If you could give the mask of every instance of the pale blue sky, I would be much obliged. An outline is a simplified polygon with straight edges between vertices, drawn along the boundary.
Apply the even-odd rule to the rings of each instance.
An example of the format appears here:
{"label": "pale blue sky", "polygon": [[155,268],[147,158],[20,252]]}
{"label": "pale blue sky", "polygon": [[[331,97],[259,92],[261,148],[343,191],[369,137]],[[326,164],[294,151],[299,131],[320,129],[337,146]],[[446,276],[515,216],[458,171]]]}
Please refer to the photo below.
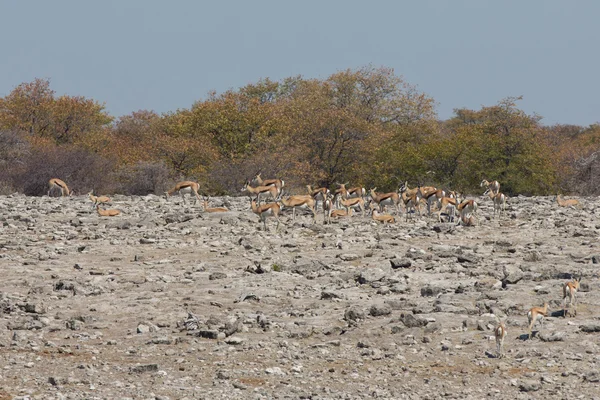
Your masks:
{"label": "pale blue sky", "polygon": [[80,95],[105,103],[110,114],[117,117],[141,109],[155,110],[160,113],[190,107],[194,101],[203,99],[212,88],[218,92],[241,87],[267,77],[276,80],[295,75],[324,79],[336,71],[368,65],[391,67],[407,81],[435,98],[440,119],[451,118],[454,108],[489,106],[508,96],[524,96],[519,106],[527,112],[541,114],[544,124],[567,123],[585,126],[600,121],[599,38],[600,1],[589,0],[563,1],[554,0],[384,1],[205,1],[114,0],[110,1],[32,1],[0,0],[0,96],[5,96],[17,85],[37,78],[49,78],[53,89],[59,94]]}

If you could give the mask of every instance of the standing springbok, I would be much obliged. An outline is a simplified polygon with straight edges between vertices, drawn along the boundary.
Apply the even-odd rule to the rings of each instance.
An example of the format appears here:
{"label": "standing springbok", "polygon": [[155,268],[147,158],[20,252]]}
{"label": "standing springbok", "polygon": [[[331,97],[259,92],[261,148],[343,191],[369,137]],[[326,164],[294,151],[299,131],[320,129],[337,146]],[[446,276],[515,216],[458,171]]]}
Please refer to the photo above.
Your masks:
{"label": "standing springbok", "polygon": [[292,196],[282,197],[280,201],[284,207],[291,207],[293,211],[293,221],[295,221],[296,208],[299,207],[303,208],[307,208],[312,211],[313,217],[313,222],[316,223],[316,202],[314,198],[310,195],[294,195]]}
{"label": "standing springbok", "polygon": [[312,185],[306,185],[307,191],[308,189],[308,194],[312,196],[315,200],[315,209],[319,208],[318,207],[318,202],[321,201],[323,206],[327,196],[331,193],[329,189],[324,187],[318,188],[313,190],[311,186]]}
{"label": "standing springbok", "polygon": [[185,199],[184,194],[190,194],[191,197],[192,193],[196,198],[196,203],[202,200],[198,192],[199,190],[199,184],[195,182],[191,181],[183,181],[177,183],[174,187],[165,193],[165,198],[168,200],[171,195],[172,197],[175,193],[179,193],[183,200],[184,204],[187,204]]}
{"label": "standing springbok", "polygon": [[483,196],[488,195],[493,202],[494,211],[493,216],[494,220],[496,217],[496,212],[498,209],[498,215],[499,217],[506,214],[506,196],[502,193],[498,192],[494,193],[494,191],[489,187],[485,192]]}
{"label": "standing springbok", "polygon": [[355,211],[359,211],[359,209],[362,213],[362,216],[365,217],[365,202],[363,198],[361,197],[355,197],[353,198],[343,199],[341,200],[341,204],[345,209],[348,215],[352,214],[351,213],[350,208],[354,209]]}
{"label": "standing springbok", "polygon": [[480,184],[480,187],[485,187],[487,191],[488,188],[489,189],[493,192],[495,193],[499,193],[500,185],[498,181],[491,181],[491,182],[484,179]]}
{"label": "standing springbok", "polygon": [[388,205],[396,207],[396,215],[400,215],[400,197],[397,192],[381,193],[377,194],[376,191],[377,187],[372,189],[370,189],[370,193],[372,201],[379,206],[380,212],[384,212],[384,208]]}
{"label": "standing springbok", "polygon": [[498,358],[503,358],[504,356],[504,341],[507,334],[507,330],[506,327],[505,322],[498,319],[498,325],[496,326],[494,331],[495,335],[497,350],[497,354]]}
{"label": "standing springbok", "polygon": [[280,192],[275,185],[267,186],[262,186],[254,187],[250,186],[250,182],[251,181],[247,180],[241,190],[241,192],[247,192],[251,194],[255,194],[258,205],[260,205],[260,201],[261,197],[271,197],[274,201],[279,196]]}
{"label": "standing springbok", "polygon": [[254,180],[258,185],[259,186],[275,186],[280,193],[282,189],[285,185],[285,184],[284,180],[278,179],[267,179],[263,180],[261,177],[261,173],[259,173],[255,176]]}
{"label": "standing springbok", "polygon": [[266,220],[269,217],[273,217],[277,220],[276,232],[279,230],[280,220],[279,221],[280,208],[279,204],[275,202],[271,203],[264,204],[257,207],[255,200],[251,200],[251,208],[254,213],[258,215],[263,223],[265,233],[267,231]]}
{"label": "standing springbok", "polygon": [[544,302],[544,307],[534,307],[529,310],[527,314],[528,321],[529,325],[529,338],[531,340],[533,327],[536,322],[539,321],[541,326],[540,331],[543,329],[543,323],[544,317],[548,316],[548,302]]}
{"label": "standing springbok", "polygon": [[577,303],[576,294],[579,289],[580,285],[581,278],[581,274],[576,278],[569,282],[566,282],[563,286],[563,316],[566,317],[567,313],[567,301],[568,299],[569,306],[568,311],[570,316],[576,316],[577,312]]}

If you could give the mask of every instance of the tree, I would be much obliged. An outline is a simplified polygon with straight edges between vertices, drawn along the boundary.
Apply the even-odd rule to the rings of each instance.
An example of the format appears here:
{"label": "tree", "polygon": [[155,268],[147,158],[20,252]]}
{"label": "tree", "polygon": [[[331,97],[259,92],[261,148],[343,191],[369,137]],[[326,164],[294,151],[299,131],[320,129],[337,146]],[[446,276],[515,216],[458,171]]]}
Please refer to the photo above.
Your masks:
{"label": "tree", "polygon": [[51,90],[49,80],[37,79],[32,82],[19,85],[5,98],[0,99],[0,129],[28,133],[31,138],[49,138],[57,144],[73,144],[86,139],[86,135],[100,132],[112,122],[112,117],[105,112],[104,105],[100,104],[93,100],[78,96],[61,96],[57,98],[54,96],[55,92]]}

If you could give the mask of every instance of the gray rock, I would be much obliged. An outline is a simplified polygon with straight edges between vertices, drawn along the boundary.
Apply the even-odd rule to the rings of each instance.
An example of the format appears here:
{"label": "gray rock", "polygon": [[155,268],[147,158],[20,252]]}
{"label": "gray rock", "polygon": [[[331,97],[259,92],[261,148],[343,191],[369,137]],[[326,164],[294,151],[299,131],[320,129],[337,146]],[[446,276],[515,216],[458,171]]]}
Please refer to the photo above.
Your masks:
{"label": "gray rock", "polygon": [[522,380],[519,386],[519,389],[524,392],[532,392],[537,391],[541,389],[541,384],[539,381],[531,380]]}
{"label": "gray rock", "polygon": [[549,342],[564,341],[565,333],[563,332],[554,332],[550,333],[544,332],[539,332],[537,335],[541,340],[545,342]]}
{"label": "gray rock", "polygon": [[505,265],[503,269],[504,278],[503,281],[508,284],[515,284],[521,280],[522,280],[524,275],[522,270],[519,268],[513,265]]}
{"label": "gray rock", "polygon": [[410,259],[406,258],[395,258],[390,260],[391,266],[393,269],[404,268],[408,268],[412,265],[412,261]]}
{"label": "gray rock", "polygon": [[158,371],[158,364],[147,364],[143,365],[139,365],[131,367],[130,367],[129,371],[132,373],[137,373],[154,372]]}
{"label": "gray rock", "polygon": [[369,310],[370,315],[375,317],[379,316],[383,316],[391,314],[391,310],[392,311],[390,306],[386,304],[381,304],[377,305],[372,305]]}
{"label": "gray rock", "polygon": [[582,332],[590,333],[599,332],[600,332],[600,324],[587,324],[583,325],[580,325],[579,327]]}
{"label": "gray rock", "polygon": [[427,320],[420,318],[416,317],[412,314],[408,313],[402,313],[399,319],[405,326],[409,328],[420,327],[427,325]]}
{"label": "gray rock", "polygon": [[441,293],[442,293],[446,290],[443,288],[438,286],[428,285],[422,288],[421,289],[421,296],[426,297],[434,297]]}
{"label": "gray rock", "polygon": [[365,317],[365,313],[361,310],[356,307],[350,307],[352,308],[347,309],[344,314],[344,320],[349,321],[354,321],[363,320]]}

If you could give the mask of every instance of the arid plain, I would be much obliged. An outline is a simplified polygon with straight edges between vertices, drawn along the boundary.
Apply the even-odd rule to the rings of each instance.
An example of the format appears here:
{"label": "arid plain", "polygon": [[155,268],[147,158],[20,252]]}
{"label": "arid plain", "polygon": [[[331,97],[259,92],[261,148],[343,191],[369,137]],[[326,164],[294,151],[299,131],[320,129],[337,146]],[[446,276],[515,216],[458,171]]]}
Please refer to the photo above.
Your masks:
{"label": "arid plain", "polygon": [[[226,213],[205,213],[201,205],[183,204],[180,198],[114,196],[112,207],[123,211],[118,217],[99,217],[87,197],[55,198],[16,195],[0,197],[0,399],[363,399],[423,399],[458,398],[464,399],[591,398],[600,396],[600,303],[598,271],[600,260],[600,199],[581,197],[582,208],[559,208],[553,197],[510,197],[506,215],[493,220],[491,200],[479,197],[478,226],[464,227],[425,216],[384,226],[359,215],[324,225],[322,212],[314,225],[310,215],[301,212],[294,223],[290,211],[285,209],[279,233],[270,219],[265,233],[247,198],[213,197],[210,204],[230,208]],[[576,316],[562,316],[562,285],[579,273],[582,277]],[[548,301],[550,311],[542,326],[535,325],[533,338],[528,339],[527,310]],[[497,317],[506,321],[505,358],[497,358],[493,332]]]}

